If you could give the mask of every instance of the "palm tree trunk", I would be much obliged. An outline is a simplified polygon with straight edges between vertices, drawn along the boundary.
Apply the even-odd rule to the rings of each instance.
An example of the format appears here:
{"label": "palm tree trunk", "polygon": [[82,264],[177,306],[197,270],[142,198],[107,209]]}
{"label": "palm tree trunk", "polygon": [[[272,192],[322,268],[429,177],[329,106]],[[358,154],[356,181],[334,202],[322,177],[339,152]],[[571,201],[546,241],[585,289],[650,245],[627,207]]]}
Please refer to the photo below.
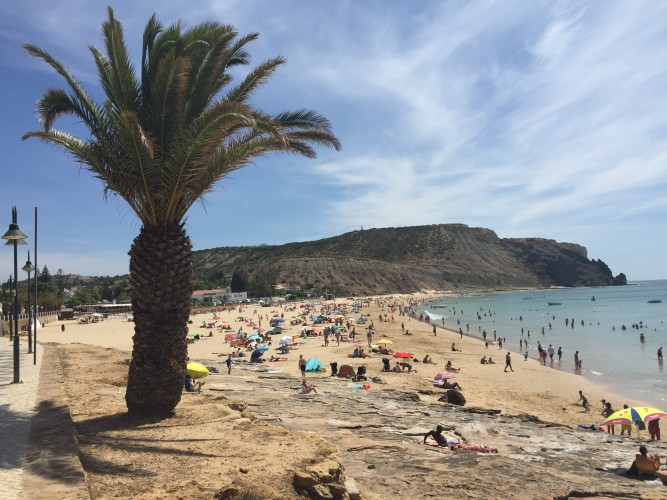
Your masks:
{"label": "palm tree trunk", "polygon": [[182,224],[167,226],[142,226],[141,231],[134,241],[130,251],[130,283],[135,330],[132,357],[129,370],[126,400],[128,411],[133,414],[161,416],[170,415],[180,401],[184,382],[187,353],[186,333],[191,306],[192,246]]}

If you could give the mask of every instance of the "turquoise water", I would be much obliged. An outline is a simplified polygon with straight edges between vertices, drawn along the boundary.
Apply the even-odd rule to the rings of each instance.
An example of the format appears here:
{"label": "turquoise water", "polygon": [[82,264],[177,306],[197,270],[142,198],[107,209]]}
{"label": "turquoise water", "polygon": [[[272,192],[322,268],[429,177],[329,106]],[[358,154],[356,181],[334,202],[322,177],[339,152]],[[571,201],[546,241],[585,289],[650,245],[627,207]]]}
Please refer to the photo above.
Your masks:
{"label": "turquoise water", "polygon": [[[667,357],[667,280],[637,282],[621,287],[598,287],[504,292],[436,299],[422,303],[417,314],[426,311],[434,322],[456,331],[461,327],[464,333],[469,324],[469,334],[481,339],[483,330],[487,331],[487,340],[493,341],[493,332],[507,340],[506,347],[511,351],[524,353],[519,346],[519,339],[529,340],[529,357],[538,358],[538,340],[546,350],[551,343],[555,350],[562,346],[563,354],[562,362],[553,361],[553,368],[574,372],[574,352],[578,351],[583,367],[581,375],[612,388],[616,392],[649,402],[663,408],[667,407],[667,374],[662,363],[658,362],[657,351],[660,346]],[[574,327],[565,324],[565,319],[574,319]],[[631,327],[641,322],[644,327],[637,329]],[[648,300],[662,300],[662,303],[648,303]],[[645,343],[639,340],[643,332]]]}

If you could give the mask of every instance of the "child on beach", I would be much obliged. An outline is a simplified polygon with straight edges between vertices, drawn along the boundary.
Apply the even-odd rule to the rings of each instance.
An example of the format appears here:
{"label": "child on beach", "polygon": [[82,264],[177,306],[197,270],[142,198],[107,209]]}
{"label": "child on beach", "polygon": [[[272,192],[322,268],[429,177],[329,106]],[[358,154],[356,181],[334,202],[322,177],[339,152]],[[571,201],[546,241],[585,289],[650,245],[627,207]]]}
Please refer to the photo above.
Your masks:
{"label": "child on beach", "polygon": [[579,394],[580,398],[579,398],[578,402],[581,401],[581,406],[585,409],[586,413],[590,411],[590,405],[587,399],[583,394],[584,393],[580,390],[579,389]]}

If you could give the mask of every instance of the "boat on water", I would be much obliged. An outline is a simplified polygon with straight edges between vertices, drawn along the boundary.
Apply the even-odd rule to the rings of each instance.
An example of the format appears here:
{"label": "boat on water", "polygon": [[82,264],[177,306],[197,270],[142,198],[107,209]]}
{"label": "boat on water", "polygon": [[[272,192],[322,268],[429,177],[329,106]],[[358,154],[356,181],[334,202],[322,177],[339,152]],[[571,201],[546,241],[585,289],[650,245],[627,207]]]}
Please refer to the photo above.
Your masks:
{"label": "boat on water", "polygon": [[651,303],[662,303],[662,300],[658,299],[651,299],[653,300],[649,300],[646,302]]}
{"label": "boat on water", "polygon": [[548,302],[548,305],[551,306],[556,306],[561,305],[561,302]]}

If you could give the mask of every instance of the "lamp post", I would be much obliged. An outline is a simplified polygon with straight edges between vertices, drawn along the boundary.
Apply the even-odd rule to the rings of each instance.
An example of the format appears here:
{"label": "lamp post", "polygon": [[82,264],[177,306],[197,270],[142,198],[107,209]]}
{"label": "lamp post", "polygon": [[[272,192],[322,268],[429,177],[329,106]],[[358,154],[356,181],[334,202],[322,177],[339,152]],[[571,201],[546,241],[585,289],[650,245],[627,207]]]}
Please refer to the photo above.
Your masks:
{"label": "lamp post", "polygon": [[10,274],[8,282],[9,286],[9,294],[8,296],[10,305],[9,312],[9,339],[10,343],[12,341],[13,333],[13,318],[11,302],[12,302],[12,298],[13,282],[12,277]]}
{"label": "lamp post", "polygon": [[20,244],[24,245],[27,244],[24,240],[28,237],[20,231],[17,221],[17,215],[16,206],[12,206],[12,221],[7,231],[1,238],[8,240],[6,244],[13,246],[14,254],[14,347],[13,351],[14,363],[14,383],[20,383],[19,362],[19,340],[18,317],[18,289],[17,276],[18,272],[17,255],[17,246]]}
{"label": "lamp post", "polygon": [[28,336],[28,354],[32,354],[32,325],[31,292],[31,273],[35,269],[32,264],[30,260],[30,251],[28,251],[28,259],[22,269],[23,271],[27,272],[28,276]]}

